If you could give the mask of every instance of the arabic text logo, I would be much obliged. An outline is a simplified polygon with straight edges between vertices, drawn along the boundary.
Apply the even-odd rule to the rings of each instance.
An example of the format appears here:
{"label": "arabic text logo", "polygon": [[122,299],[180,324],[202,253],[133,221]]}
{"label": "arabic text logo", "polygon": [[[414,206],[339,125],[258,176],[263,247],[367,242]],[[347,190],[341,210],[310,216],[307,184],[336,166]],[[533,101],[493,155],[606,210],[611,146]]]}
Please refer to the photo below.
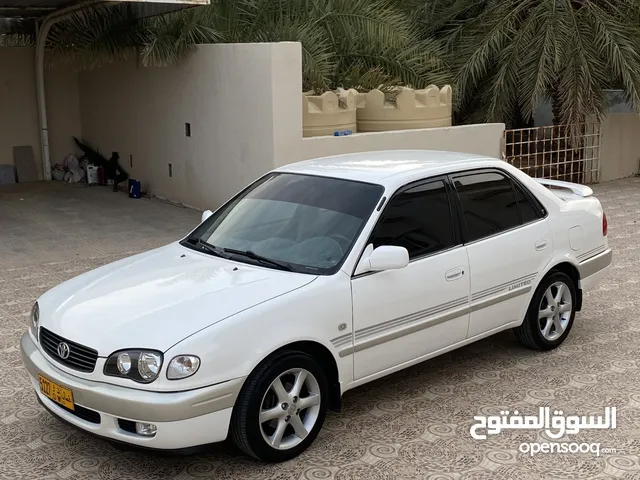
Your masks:
{"label": "arabic text logo", "polygon": [[[503,430],[512,429],[519,429],[544,430],[551,439],[561,439],[565,434],[570,435],[577,434],[580,430],[593,429],[616,429],[616,407],[606,407],[604,421],[601,415],[580,416],[574,415],[565,416],[562,410],[556,410],[551,412],[549,407],[540,407],[538,415],[522,416],[516,409],[511,416],[509,411],[500,411],[500,416],[474,416],[475,423],[470,430],[470,434],[474,439],[483,440],[489,435],[498,434]],[[477,432],[479,429],[486,430],[485,434]]]}

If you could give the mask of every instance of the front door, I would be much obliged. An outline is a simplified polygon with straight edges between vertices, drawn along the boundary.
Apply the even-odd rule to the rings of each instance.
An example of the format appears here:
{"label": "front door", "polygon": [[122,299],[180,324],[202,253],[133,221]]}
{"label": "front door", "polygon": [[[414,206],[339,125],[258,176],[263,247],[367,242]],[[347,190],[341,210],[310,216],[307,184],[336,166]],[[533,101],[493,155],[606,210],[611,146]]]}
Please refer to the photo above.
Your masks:
{"label": "front door", "polygon": [[508,324],[522,320],[526,312],[530,296],[544,270],[552,259],[553,245],[551,232],[545,219],[542,207],[526,190],[501,170],[484,170],[455,175],[451,178],[459,196],[465,227],[465,239],[470,265],[471,297],[471,315],[468,334],[469,338],[495,330]]}
{"label": "front door", "polygon": [[352,284],[354,335],[354,378],[358,380],[404,364],[464,340],[467,332],[469,319],[469,269],[467,253],[454,226],[450,199],[451,191],[446,179],[434,179],[405,187],[394,195],[385,209],[372,233],[368,248],[389,245],[406,247],[409,253],[410,263],[403,269],[369,273],[353,276]]}

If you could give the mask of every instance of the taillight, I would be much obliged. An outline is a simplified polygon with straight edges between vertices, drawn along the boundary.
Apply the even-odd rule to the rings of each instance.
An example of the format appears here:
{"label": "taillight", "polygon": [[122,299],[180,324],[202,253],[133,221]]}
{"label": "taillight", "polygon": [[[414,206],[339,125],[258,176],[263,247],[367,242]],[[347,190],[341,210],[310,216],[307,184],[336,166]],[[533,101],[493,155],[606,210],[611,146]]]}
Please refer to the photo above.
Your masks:
{"label": "taillight", "polygon": [[608,226],[606,214],[603,211],[602,230],[603,236],[607,236],[608,230]]}

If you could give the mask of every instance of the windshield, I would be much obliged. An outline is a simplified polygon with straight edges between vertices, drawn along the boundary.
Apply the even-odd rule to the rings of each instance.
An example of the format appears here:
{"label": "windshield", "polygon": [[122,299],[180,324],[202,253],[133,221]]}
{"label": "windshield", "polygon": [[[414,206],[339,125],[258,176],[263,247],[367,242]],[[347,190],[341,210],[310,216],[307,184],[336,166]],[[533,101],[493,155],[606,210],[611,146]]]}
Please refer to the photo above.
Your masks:
{"label": "windshield", "polygon": [[206,243],[206,251],[239,261],[275,268],[279,267],[268,260],[279,262],[289,269],[297,272],[319,274],[333,274],[339,269],[371,214],[384,190],[382,186],[334,178],[284,173],[272,173],[260,179],[221,208],[202,224],[182,244],[194,248],[198,241]]}

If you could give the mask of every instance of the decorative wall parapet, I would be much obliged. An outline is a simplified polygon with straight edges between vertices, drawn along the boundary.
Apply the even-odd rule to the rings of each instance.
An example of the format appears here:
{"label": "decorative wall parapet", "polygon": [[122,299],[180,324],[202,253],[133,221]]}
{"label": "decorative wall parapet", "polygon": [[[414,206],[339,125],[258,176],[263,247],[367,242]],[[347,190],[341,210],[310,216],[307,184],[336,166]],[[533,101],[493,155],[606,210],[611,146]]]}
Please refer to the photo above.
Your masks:
{"label": "decorative wall parapet", "polygon": [[356,119],[356,99],[357,91],[353,89],[346,90],[339,87],[336,91],[327,91],[320,95],[316,95],[312,92],[305,92],[302,94],[303,120],[303,136],[308,137],[329,135],[333,135],[337,132],[349,131],[354,134],[357,128]]}
{"label": "decorative wall parapet", "polygon": [[440,89],[433,84],[424,89],[416,90],[406,87],[399,87],[387,95],[377,88],[366,93],[358,93],[356,97],[357,127],[359,132],[371,132],[443,127],[452,126],[452,88],[448,84]]}

